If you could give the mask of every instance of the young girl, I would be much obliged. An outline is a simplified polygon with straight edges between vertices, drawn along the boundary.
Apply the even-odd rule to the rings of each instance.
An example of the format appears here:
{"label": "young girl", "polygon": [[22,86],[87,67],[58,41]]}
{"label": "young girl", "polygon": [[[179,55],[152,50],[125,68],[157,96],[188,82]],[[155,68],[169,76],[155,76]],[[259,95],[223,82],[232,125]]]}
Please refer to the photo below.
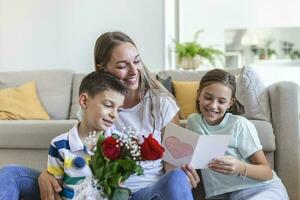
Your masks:
{"label": "young girl", "polygon": [[206,73],[200,82],[199,88],[197,92],[196,106],[199,113],[195,113],[190,115],[187,122],[187,128],[204,135],[217,135],[224,134],[232,136],[224,157],[216,158],[209,164],[209,169],[202,170],[203,183],[205,188],[206,198],[214,197],[213,199],[220,195],[227,193],[229,199],[238,200],[243,199],[252,200],[256,199],[265,200],[269,199],[272,200],[276,199],[284,200],[289,199],[286,190],[281,181],[270,167],[264,155],[255,127],[250,121],[243,117],[237,114],[244,114],[244,108],[235,97],[236,87],[235,77],[226,71],[218,69],[214,69]]}

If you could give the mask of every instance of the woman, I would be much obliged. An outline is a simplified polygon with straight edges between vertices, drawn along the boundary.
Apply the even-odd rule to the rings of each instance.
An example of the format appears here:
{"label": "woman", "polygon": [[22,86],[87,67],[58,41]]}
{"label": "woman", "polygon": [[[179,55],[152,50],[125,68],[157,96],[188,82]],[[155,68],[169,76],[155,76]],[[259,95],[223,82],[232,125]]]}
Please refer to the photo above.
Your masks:
{"label": "woman", "polygon": [[[147,136],[152,132],[155,139],[161,142],[163,130],[167,123],[171,122],[178,123],[178,108],[171,95],[158,84],[155,80],[151,78],[147,69],[142,62],[138,51],[133,41],[126,34],[119,32],[107,32],[100,36],[96,42],[95,47],[95,66],[96,70],[103,70],[112,74],[130,89],[125,98],[123,108],[120,112],[119,118],[113,127],[120,130],[125,126],[130,126],[143,136]],[[196,171],[188,166],[182,166],[182,169],[177,169],[163,175],[163,164],[161,159],[153,161],[143,161],[141,164],[144,170],[144,176],[139,176],[131,175],[125,182],[125,186],[129,188],[133,193],[131,200],[144,199],[193,199],[191,191],[191,187],[195,187],[199,181]],[[55,179],[44,170],[39,177],[40,194],[42,199],[61,199],[58,194],[61,189]],[[32,184],[35,188],[36,181],[33,178]],[[15,171],[23,171],[20,167]],[[29,168],[25,170],[31,171]]]}

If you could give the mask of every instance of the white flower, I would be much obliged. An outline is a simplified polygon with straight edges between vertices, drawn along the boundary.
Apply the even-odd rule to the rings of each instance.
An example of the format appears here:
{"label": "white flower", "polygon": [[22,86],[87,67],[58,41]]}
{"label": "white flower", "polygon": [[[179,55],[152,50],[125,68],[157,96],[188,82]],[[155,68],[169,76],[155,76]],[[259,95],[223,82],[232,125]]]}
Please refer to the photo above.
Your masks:
{"label": "white flower", "polygon": [[101,195],[102,193],[101,187],[99,190],[97,187],[97,183],[95,179],[94,180],[92,176],[87,176],[82,182],[75,186],[75,188],[74,188],[76,196],[75,195],[75,200],[109,200]]}

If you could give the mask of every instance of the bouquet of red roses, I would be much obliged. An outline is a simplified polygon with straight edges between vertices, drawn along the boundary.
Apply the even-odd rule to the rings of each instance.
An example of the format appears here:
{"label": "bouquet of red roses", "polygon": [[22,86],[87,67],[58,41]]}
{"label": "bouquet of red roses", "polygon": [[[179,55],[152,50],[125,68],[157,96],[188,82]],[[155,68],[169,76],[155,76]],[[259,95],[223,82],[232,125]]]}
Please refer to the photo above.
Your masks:
{"label": "bouquet of red roses", "polygon": [[141,142],[133,130],[127,129],[123,135],[113,134],[106,138],[102,135],[99,137],[96,148],[95,153],[92,157],[91,162],[91,167],[98,186],[101,190],[102,194],[101,195],[110,199],[128,199],[130,195],[130,190],[126,188],[120,187],[120,183],[124,182],[129,176],[135,173],[138,175],[143,175],[143,169],[138,163],[143,160],[155,160],[161,158],[165,149],[154,139],[152,134],[151,134]]}

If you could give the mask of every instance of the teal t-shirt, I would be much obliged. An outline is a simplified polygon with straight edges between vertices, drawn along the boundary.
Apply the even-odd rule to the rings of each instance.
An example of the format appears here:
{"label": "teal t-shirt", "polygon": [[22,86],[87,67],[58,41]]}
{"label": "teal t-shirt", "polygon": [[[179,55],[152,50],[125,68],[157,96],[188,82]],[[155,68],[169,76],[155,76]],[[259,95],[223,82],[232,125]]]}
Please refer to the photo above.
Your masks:
{"label": "teal t-shirt", "polygon": [[[229,145],[224,155],[229,155],[234,157],[247,163],[250,163],[248,157],[262,148],[255,126],[248,120],[244,117],[227,113],[219,124],[211,126],[207,123],[202,115],[197,113],[193,113],[188,117],[187,124],[187,128],[202,135],[230,135],[232,136],[229,142]],[[256,180],[246,177],[245,179],[236,175],[227,175],[219,173],[209,169],[202,169],[202,175],[206,194],[206,198],[230,192],[253,187],[266,184],[278,178],[273,170],[273,179],[266,181],[260,181]]]}

